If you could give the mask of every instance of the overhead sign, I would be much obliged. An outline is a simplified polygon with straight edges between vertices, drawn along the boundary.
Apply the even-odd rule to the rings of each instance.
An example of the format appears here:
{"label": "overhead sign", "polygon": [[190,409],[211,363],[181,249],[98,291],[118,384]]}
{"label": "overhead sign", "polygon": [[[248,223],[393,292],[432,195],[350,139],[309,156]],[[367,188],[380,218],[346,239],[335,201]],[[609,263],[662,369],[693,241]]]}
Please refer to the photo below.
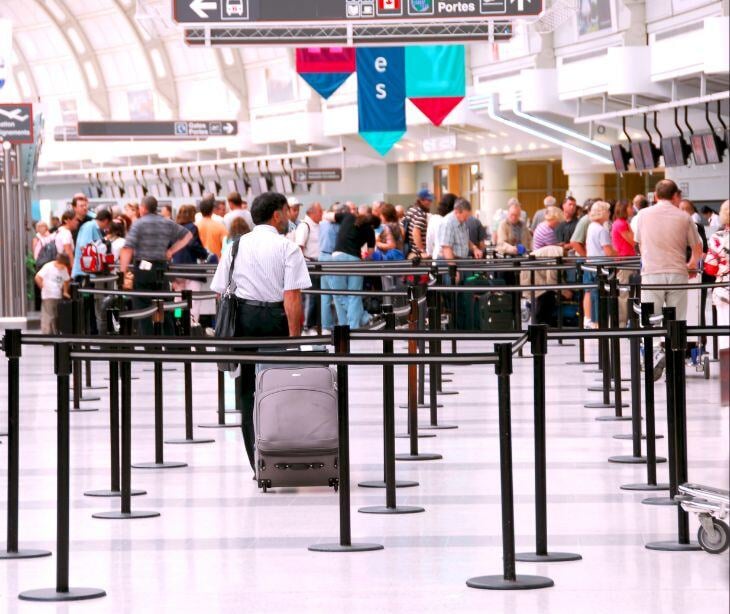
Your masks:
{"label": "overhead sign", "polygon": [[78,139],[115,140],[137,139],[142,140],[168,140],[172,139],[183,140],[205,139],[210,137],[229,136],[234,136],[238,134],[238,123],[234,120],[218,120],[214,121],[132,121],[128,122],[118,121],[105,122],[91,121],[78,121]]}
{"label": "overhead sign", "polygon": [[341,168],[312,168],[308,169],[293,169],[293,181],[296,183],[307,183],[330,182],[341,182],[343,177],[343,173]]}
{"label": "overhead sign", "polygon": [[15,144],[25,144],[34,142],[33,116],[32,104],[22,103],[12,104],[4,103],[0,105],[0,137],[5,141]]}
{"label": "overhead sign", "polygon": [[177,23],[186,24],[225,23],[266,23],[339,21],[346,22],[369,21],[380,22],[384,20],[407,21],[485,19],[539,15],[543,9],[543,0],[316,0],[289,2],[266,0],[173,0],[173,18]]}

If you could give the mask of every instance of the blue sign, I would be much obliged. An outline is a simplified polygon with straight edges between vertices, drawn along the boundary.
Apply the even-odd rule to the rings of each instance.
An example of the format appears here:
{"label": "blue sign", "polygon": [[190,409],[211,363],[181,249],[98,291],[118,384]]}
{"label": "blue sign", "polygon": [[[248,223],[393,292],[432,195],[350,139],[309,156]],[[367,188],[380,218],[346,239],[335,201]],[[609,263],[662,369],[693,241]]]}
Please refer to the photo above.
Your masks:
{"label": "blue sign", "polygon": [[433,0],[409,0],[408,12],[412,15],[434,15],[434,4]]}

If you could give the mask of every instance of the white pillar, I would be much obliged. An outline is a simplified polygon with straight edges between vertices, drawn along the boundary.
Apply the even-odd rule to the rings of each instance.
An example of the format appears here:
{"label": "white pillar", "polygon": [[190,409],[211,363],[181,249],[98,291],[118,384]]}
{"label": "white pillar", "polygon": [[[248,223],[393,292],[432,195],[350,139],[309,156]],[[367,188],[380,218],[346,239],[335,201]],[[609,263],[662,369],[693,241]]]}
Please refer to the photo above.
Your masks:
{"label": "white pillar", "polygon": [[604,174],[600,173],[591,173],[574,172],[569,174],[569,195],[573,196],[579,204],[590,198],[605,198],[605,187]]}
{"label": "white pillar", "polygon": [[402,162],[397,164],[397,193],[402,195],[407,194],[414,194],[418,191],[417,186],[416,164],[414,163]]}
{"label": "white pillar", "polygon": [[482,175],[480,201],[480,218],[483,223],[490,226],[496,210],[505,208],[509,199],[517,196],[517,163],[513,160],[508,160],[500,156],[487,156],[479,158],[480,171]]}

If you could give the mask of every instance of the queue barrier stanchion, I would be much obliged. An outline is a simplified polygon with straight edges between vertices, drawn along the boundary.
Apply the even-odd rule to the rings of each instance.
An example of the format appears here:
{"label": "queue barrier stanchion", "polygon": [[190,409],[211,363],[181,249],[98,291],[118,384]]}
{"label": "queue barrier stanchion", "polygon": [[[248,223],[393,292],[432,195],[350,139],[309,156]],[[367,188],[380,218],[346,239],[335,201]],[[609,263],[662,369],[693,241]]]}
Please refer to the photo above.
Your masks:
{"label": "queue barrier stanchion", "polygon": [[[362,481],[357,485],[364,488],[389,488],[388,473],[390,464],[392,460],[394,471],[395,463],[394,382],[394,367],[390,365],[384,365],[383,378],[383,394],[384,454],[384,477],[382,481]],[[383,305],[382,309],[385,321],[385,330],[395,331],[396,320],[392,305]],[[418,481],[395,480],[395,488],[402,488],[419,486]],[[393,340],[383,340],[383,354],[393,354]]]}
{"label": "queue barrier stanchion", "polygon": [[[91,497],[121,497],[120,472],[120,411],[119,362],[110,359],[109,364],[109,397],[110,403],[109,407],[110,441],[110,468],[111,476],[109,489],[95,490],[86,491],[83,495]],[[131,335],[131,321],[120,319],[120,311],[116,309],[109,309],[106,314],[107,320],[107,330],[110,335],[119,327],[119,331]],[[131,489],[130,496],[138,496],[148,494],[143,490]]]}
{"label": "queue barrier stanchion", "polygon": [[545,391],[546,377],[545,365],[548,348],[548,334],[546,325],[529,325],[528,331],[533,361],[534,437],[535,459],[535,490],[536,548],[534,552],[516,554],[514,560],[524,562],[560,562],[582,560],[581,555],[573,553],[548,551],[547,522],[547,495],[546,430],[546,395]]}
{"label": "queue barrier stanchion", "polygon": [[[459,295],[455,292],[451,292],[451,311],[449,315],[449,329],[453,331],[458,330],[458,299]],[[450,279],[450,286],[455,288],[457,284],[456,278],[458,269],[456,264],[450,263],[448,268]],[[442,384],[446,381],[440,376],[439,381],[438,394],[444,396],[460,394],[457,390],[444,390]],[[451,353],[457,354],[457,340],[451,340]]]}
{"label": "queue barrier stanchion", "polygon": [[[409,461],[415,461],[438,460],[443,458],[441,454],[419,452],[418,437],[433,437],[433,434],[419,434],[417,395],[417,366],[414,362],[407,365],[408,406],[407,415],[408,435],[410,450],[406,453],[396,455],[396,460]],[[409,330],[415,330],[417,326],[417,319],[418,301],[415,289],[411,286],[408,291],[410,305],[409,322]],[[412,339],[408,339],[408,354],[417,355],[417,342]]]}
{"label": "queue barrier stanchion", "polygon": [[[119,369],[121,385],[121,460],[120,468],[121,480],[120,488],[121,492],[121,507],[120,511],[101,512],[92,514],[92,518],[103,519],[133,519],[157,517],[160,513],[153,511],[131,511],[131,504],[132,489],[131,484],[131,466],[132,411],[131,366],[130,361],[119,361]],[[132,330],[132,320],[127,318],[122,320],[122,336],[131,336]]]}
{"label": "queue barrier stanchion", "polygon": [[[686,416],[686,390],[685,357],[687,349],[687,322],[672,320],[669,324],[669,334],[666,347],[667,357],[667,364],[672,363],[672,381],[667,385],[672,387],[672,406],[667,412],[673,414],[674,426],[673,430],[674,448],[674,455],[670,454],[670,461],[673,465],[674,483],[670,483],[670,495],[674,498],[678,494],[678,485],[688,483]],[[698,543],[690,541],[689,528],[689,514],[677,503],[677,539],[673,541],[660,541],[647,543],[646,548],[651,550],[670,551],[695,551],[701,549]]]}
{"label": "queue barrier stanchion", "polygon": [[[84,389],[89,390],[100,390],[109,388],[105,385],[95,385],[92,381],[92,365],[90,360],[84,361],[85,371],[85,378]],[[93,296],[84,294],[83,296],[84,300],[88,302],[85,308],[85,313],[89,314],[93,314],[95,318],[95,300]],[[86,287],[89,287],[94,281],[89,275],[85,275],[84,278]],[[103,334],[103,330],[98,330],[99,334]]]}
{"label": "queue barrier stanchion", "polygon": [[474,588],[496,590],[525,590],[551,587],[555,584],[550,578],[530,575],[517,575],[516,571],[514,517],[514,503],[512,463],[510,379],[512,372],[512,344],[495,344],[495,350],[500,359],[495,367],[498,379],[499,430],[500,438],[500,465],[503,567],[503,575],[489,575],[470,578],[466,582],[467,586]]}
{"label": "queue barrier stanchion", "polygon": [[[398,485],[396,478],[395,447],[395,433],[394,366],[390,364],[383,364],[383,409],[384,431],[384,480],[386,492],[386,506],[371,506],[359,508],[359,512],[373,514],[408,514],[424,512],[424,508],[415,506],[398,506],[396,499],[396,489]],[[395,317],[391,305],[384,305],[382,309],[385,316],[386,330],[395,331]],[[383,340],[383,353],[387,356],[392,356],[394,352],[394,344],[392,340]],[[417,486],[417,482],[412,484]]]}
{"label": "queue barrier stanchion", "polygon": [[59,343],[54,346],[54,369],[57,379],[57,519],[56,532],[57,536],[56,559],[56,583],[54,588],[30,590],[19,593],[19,599],[27,601],[54,602],[88,600],[103,597],[107,594],[103,589],[89,588],[73,588],[69,586],[69,554],[70,460],[69,405],[71,364],[70,355],[70,345],[66,343]]}
{"label": "queue barrier stanchion", "polygon": [[[566,364],[570,366],[581,366],[596,365],[598,362],[587,362],[585,352],[585,340],[581,337],[578,341],[578,347],[579,357],[577,362],[567,362]],[[585,291],[582,291],[579,296],[578,305],[579,331],[584,329],[585,312],[583,299]],[[576,282],[582,282],[583,278],[583,272],[582,265],[578,260],[575,264]]]}
{"label": "queue barrier stanchion", "polygon": [[[159,268],[155,270],[156,277],[156,281],[158,288],[167,288],[167,290],[170,290],[169,282],[166,281],[165,276],[165,269]],[[176,367],[172,366],[163,366],[161,367],[163,372],[175,372],[179,370]],[[156,365],[154,365],[150,368],[145,367],[141,370],[144,372],[156,372]],[[163,328],[164,330],[165,322],[163,318]]]}
{"label": "queue barrier stanchion", "polygon": [[[712,358],[712,362],[719,362],[719,348],[718,341],[719,337],[716,334],[712,336],[713,341]],[[711,307],[712,322],[712,326],[716,328],[718,325],[718,314],[716,306],[713,304]]]}
{"label": "queue barrier stanchion", "polygon": [[[82,380],[82,362],[77,360],[72,363],[73,390],[72,395],[73,404],[69,411],[73,413],[98,411],[98,408],[86,407],[81,406],[81,401],[88,402],[100,400],[100,397],[84,397],[82,391],[83,387]],[[69,285],[70,291],[72,310],[72,333],[75,335],[81,335],[84,327],[83,306],[79,290],[79,283],[73,282]]]}
{"label": "queue barrier stanchion", "polygon": [[[654,491],[669,490],[669,484],[657,483],[656,465],[658,460],[656,454],[656,439],[663,437],[655,433],[654,381],[653,370],[653,337],[648,335],[643,337],[644,353],[644,393],[645,401],[647,482],[622,485],[620,489],[632,491]],[[651,319],[654,309],[654,303],[641,303],[641,324],[644,329],[651,329],[652,325]]]}
{"label": "queue barrier stanchion", "polygon": [[[154,436],[155,458],[154,462],[133,463],[132,467],[138,469],[170,469],[188,467],[187,463],[176,461],[164,461],[164,406],[163,383],[163,363],[156,360],[153,364],[154,398]],[[153,335],[161,338],[163,331],[163,323],[165,315],[162,299],[158,299],[154,302],[157,307],[157,311],[153,317]]]}
{"label": "queue barrier stanchion", "polygon": [[[613,380],[614,403],[613,401],[614,415],[596,417],[596,421],[628,421],[632,419],[631,416],[624,416],[622,410],[627,405],[623,403],[622,392],[629,390],[622,387],[621,378],[621,349],[620,344],[621,340],[618,336],[614,336],[606,342],[610,347],[610,352],[606,354],[609,361],[610,370]],[[609,312],[609,325],[611,329],[615,331],[620,330],[619,319],[619,303],[617,282],[614,277],[609,283],[610,288],[607,299],[607,305]]]}
{"label": "queue barrier stanchion", "polygon": [[667,446],[668,450],[669,496],[651,497],[645,498],[642,503],[648,505],[670,506],[679,504],[675,499],[677,491],[676,464],[675,457],[675,407],[673,382],[674,378],[674,364],[671,353],[670,329],[671,323],[676,320],[676,309],[672,307],[663,307],[662,312],[664,326],[667,332],[663,344],[665,360],[666,394],[667,416]]}
{"label": "queue barrier stanchion", "polygon": [[[344,364],[337,364],[338,427],[338,442],[339,448],[338,455],[339,477],[338,487],[339,505],[339,543],[319,543],[309,546],[309,551],[322,552],[356,552],[382,550],[383,545],[372,543],[353,543],[351,533],[350,500],[349,396],[349,383],[348,366]],[[335,350],[338,354],[347,355],[350,351],[349,326],[336,326],[334,330],[334,338]]]}
{"label": "queue barrier stanchion", "polygon": [[51,552],[37,549],[19,549],[19,467],[20,431],[19,427],[20,415],[20,373],[19,360],[22,354],[21,329],[7,329],[3,339],[2,346],[7,359],[8,367],[8,382],[7,401],[8,405],[7,478],[7,498],[6,545],[5,549],[0,550],[0,559],[23,559],[50,556]]}

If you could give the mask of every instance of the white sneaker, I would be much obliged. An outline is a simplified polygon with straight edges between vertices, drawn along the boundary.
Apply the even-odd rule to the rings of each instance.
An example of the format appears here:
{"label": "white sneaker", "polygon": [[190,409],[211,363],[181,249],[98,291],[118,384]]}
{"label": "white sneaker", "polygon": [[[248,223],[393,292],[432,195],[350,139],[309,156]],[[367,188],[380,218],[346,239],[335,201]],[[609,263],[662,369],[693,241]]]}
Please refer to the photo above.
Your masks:
{"label": "white sneaker", "polygon": [[321,334],[324,335],[330,335],[332,331],[331,330],[326,328],[322,328],[321,330]]}
{"label": "white sneaker", "polygon": [[583,322],[583,328],[586,329],[592,329],[593,327],[593,323],[591,319],[586,317]]}

